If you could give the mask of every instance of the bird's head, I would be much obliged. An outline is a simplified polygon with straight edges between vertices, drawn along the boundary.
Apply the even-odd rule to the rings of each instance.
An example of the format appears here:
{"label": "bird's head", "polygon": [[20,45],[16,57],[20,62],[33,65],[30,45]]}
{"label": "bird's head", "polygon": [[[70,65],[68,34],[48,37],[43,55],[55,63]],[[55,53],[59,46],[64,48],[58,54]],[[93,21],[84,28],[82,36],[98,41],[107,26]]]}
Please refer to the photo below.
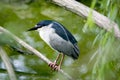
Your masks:
{"label": "bird's head", "polygon": [[35,25],[36,26],[28,30],[29,31],[37,30],[37,29],[47,26],[53,22],[52,20],[44,20],[42,21]]}

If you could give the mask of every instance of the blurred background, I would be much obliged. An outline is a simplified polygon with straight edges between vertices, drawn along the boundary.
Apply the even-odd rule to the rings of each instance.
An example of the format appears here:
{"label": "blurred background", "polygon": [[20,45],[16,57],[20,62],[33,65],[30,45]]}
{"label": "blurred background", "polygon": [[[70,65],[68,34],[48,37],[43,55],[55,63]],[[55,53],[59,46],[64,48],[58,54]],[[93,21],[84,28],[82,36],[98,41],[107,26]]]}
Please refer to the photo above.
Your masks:
{"label": "blurred background", "polygon": [[[120,40],[115,38],[114,36],[114,32],[107,32],[103,29],[101,29],[96,25],[94,24],[92,19],[85,19],[65,9],[54,4],[49,0],[0,0],[0,26],[1,26],[8,30],[23,40],[42,53],[48,58],[52,61],[54,61],[57,55],[58,54],[54,51],[46,44],[42,41],[37,32],[27,32],[28,29],[32,27],[37,23],[40,21],[49,19],[50,20],[55,20],[59,22],[65,26],[75,37],[77,39],[79,48],[80,50],[80,54],[79,59],[74,61],[69,57],[66,56],[63,64],[62,67],[63,70],[76,80],[120,80]],[[46,63],[45,63],[36,56],[24,48],[16,42],[10,37],[5,34],[0,34],[0,45],[7,53],[14,68],[14,70],[18,80],[67,80],[63,74],[62,76],[59,72],[55,72],[50,69]],[[114,21],[120,26],[120,1],[118,0],[76,0],[91,8],[106,16],[110,19]],[[9,80],[9,77],[5,66],[1,58],[0,59],[0,80]]]}

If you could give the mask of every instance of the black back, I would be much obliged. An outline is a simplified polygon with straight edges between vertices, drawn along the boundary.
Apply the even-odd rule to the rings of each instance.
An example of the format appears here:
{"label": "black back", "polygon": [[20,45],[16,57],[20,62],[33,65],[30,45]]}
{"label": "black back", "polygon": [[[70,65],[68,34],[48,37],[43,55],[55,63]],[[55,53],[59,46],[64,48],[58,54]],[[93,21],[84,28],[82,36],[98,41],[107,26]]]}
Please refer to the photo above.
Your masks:
{"label": "black back", "polygon": [[71,33],[61,24],[57,22],[54,21],[53,24],[53,26],[52,26],[55,30],[56,33],[65,40],[68,41],[69,41],[73,44],[77,43],[76,39],[75,39]]}

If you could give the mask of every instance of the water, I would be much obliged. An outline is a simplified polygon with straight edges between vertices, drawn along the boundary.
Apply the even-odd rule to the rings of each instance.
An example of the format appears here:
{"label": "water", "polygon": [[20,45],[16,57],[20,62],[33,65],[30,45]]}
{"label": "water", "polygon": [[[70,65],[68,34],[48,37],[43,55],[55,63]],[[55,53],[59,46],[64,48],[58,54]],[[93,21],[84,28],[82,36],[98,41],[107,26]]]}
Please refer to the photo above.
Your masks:
{"label": "water", "polygon": [[[85,23],[85,20],[75,14],[68,11],[63,8],[57,6],[43,0],[40,1],[37,1],[32,3],[28,5],[23,2],[16,2],[8,4],[9,3],[4,3],[0,2],[1,5],[0,10],[0,16],[1,20],[0,21],[0,25],[7,29],[22,39],[33,47],[35,48],[52,61],[54,61],[57,55],[55,51],[54,51],[46,44],[41,40],[37,32],[27,32],[28,29],[32,27],[37,23],[42,20],[51,19],[51,20],[55,20],[61,23],[74,35],[78,42],[78,45],[80,49],[80,56],[78,60],[75,60],[75,61],[70,58],[66,56],[64,62],[62,66],[62,69],[77,80],[89,80],[90,78],[88,69],[91,67],[88,63],[93,52],[95,48],[95,46],[91,47],[93,43],[94,37],[95,39],[96,33],[94,32],[83,32],[83,27]],[[48,65],[41,60],[36,56],[31,54],[32,53],[28,54],[30,52],[28,51],[20,46],[21,45],[15,45],[18,43],[10,42],[8,38],[7,40],[0,41],[5,43],[1,46],[4,46],[8,54],[14,67],[14,69],[19,80],[59,80],[62,78],[63,80],[65,76],[62,75],[57,72],[52,71],[48,66]],[[6,80],[6,76],[8,77],[7,73],[5,71],[1,71],[0,74],[2,80]],[[25,54],[21,54],[15,50],[14,51],[13,47],[27,52]],[[6,68],[5,67],[2,61],[0,63],[0,70],[4,70]]]}

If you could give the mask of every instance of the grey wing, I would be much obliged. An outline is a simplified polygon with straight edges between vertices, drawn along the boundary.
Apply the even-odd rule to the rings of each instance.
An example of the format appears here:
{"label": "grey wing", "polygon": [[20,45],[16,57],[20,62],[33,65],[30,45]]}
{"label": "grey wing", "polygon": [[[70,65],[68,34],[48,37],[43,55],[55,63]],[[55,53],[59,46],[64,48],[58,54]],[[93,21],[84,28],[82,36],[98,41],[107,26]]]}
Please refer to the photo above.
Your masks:
{"label": "grey wing", "polygon": [[55,29],[55,33],[56,33],[58,34],[54,36],[59,37],[59,39],[57,39],[51,38],[55,40],[52,40],[51,45],[52,47],[58,51],[63,53],[67,55],[72,57],[73,59],[77,59],[79,55],[79,49],[77,45],[77,41],[76,40],[73,36],[65,27],[58,23],[54,23],[54,26],[51,26]]}
{"label": "grey wing", "polygon": [[77,43],[77,42],[73,35],[61,24],[54,22],[54,25],[52,26],[55,30],[56,33],[61,37],[67,41],[70,41],[72,44]]}

